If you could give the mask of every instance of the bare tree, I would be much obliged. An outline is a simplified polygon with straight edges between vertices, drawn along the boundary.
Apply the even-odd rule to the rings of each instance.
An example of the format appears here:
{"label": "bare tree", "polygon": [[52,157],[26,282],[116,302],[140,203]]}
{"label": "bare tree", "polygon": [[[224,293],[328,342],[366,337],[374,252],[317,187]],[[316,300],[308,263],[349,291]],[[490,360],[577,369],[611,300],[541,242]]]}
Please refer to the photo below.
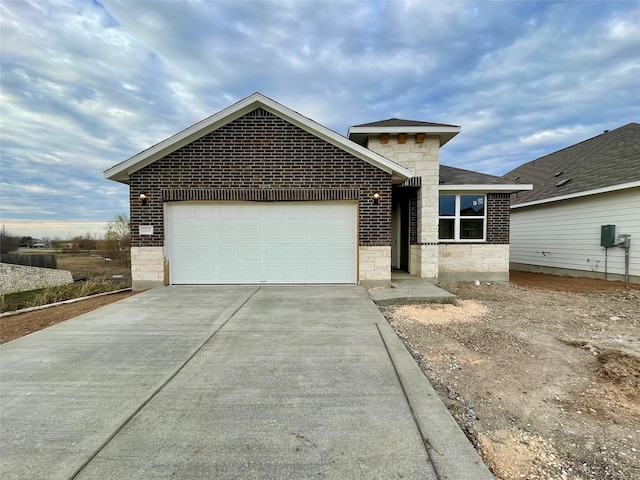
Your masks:
{"label": "bare tree", "polygon": [[125,214],[118,214],[108,223],[104,237],[101,243],[102,247],[101,249],[103,257],[118,261],[124,264],[130,264],[130,225],[128,216]]}

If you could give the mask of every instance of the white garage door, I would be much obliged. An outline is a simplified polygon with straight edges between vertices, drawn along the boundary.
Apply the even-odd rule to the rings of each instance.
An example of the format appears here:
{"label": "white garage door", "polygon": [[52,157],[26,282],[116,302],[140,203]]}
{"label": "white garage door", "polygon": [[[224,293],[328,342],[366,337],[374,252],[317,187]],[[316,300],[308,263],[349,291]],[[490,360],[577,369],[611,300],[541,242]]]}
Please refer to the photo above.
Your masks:
{"label": "white garage door", "polygon": [[210,203],[166,203],[167,233],[167,249],[171,284],[299,283],[356,283],[357,210],[356,203],[332,202],[234,203],[230,202]]}

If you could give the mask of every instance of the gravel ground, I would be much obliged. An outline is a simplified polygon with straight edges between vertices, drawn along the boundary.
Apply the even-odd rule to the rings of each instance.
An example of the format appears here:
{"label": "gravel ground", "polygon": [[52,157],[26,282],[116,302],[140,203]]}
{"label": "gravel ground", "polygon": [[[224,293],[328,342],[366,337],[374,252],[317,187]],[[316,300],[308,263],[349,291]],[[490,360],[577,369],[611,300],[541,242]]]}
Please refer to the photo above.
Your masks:
{"label": "gravel ground", "polygon": [[382,311],[413,354],[449,409],[498,479],[640,480],[640,285],[632,286],[617,282],[515,273],[511,283],[461,283],[444,285],[445,289],[457,295],[459,305],[413,305],[381,307]]}

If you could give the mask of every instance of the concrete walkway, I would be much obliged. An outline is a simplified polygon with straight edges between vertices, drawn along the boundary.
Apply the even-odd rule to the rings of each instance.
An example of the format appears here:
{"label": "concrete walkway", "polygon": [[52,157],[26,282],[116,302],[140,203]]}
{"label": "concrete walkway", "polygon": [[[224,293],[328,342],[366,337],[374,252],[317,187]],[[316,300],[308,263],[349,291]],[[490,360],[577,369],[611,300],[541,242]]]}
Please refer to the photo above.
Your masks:
{"label": "concrete walkway", "polygon": [[428,303],[433,303],[456,304],[456,296],[438,287],[426,279],[416,277],[404,272],[398,271],[392,272],[392,286],[389,288],[372,288],[368,290],[370,297],[379,305],[389,304]]}
{"label": "concrete walkway", "polygon": [[151,290],[0,346],[0,479],[198,478],[465,479],[493,479],[400,341],[361,287],[326,287],[184,286]]}

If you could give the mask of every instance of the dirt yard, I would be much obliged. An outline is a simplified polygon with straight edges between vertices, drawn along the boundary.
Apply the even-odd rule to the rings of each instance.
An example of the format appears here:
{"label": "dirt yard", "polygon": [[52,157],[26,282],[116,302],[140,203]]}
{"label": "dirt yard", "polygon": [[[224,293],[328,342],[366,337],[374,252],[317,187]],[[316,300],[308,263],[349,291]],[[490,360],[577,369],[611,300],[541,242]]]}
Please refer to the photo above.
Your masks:
{"label": "dirt yard", "polygon": [[56,253],[58,269],[66,270],[70,270],[74,279],[100,277],[111,278],[115,275],[122,276],[124,283],[130,284],[130,266],[113,260],[106,260],[96,253],[89,254],[85,253]]}
{"label": "dirt yard", "polygon": [[67,304],[30,312],[13,315],[4,317],[0,317],[0,344],[4,343],[53,325],[88,312],[111,303],[121,300],[136,293],[131,291],[111,294]]}
{"label": "dirt yard", "polygon": [[458,296],[459,305],[408,305],[381,308],[383,312],[413,354],[449,409],[499,480],[565,479],[569,480],[640,479],[640,286],[605,281],[513,272],[510,283],[451,283],[444,288]]}

